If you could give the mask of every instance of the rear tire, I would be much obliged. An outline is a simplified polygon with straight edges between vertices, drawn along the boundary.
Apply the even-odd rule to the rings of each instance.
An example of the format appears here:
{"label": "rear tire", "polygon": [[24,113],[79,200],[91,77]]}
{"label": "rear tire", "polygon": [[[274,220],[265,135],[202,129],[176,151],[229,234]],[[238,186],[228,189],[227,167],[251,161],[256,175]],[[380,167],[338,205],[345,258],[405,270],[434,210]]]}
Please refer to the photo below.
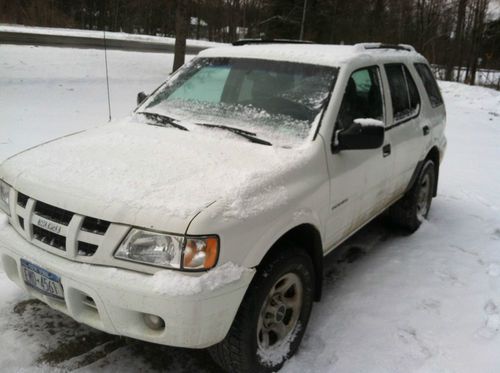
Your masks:
{"label": "rear tire", "polygon": [[427,217],[430,209],[435,187],[436,180],[435,165],[433,161],[428,158],[425,162],[412,188],[395,204],[389,210],[389,216],[392,222],[396,225],[411,233],[416,231]]}
{"label": "rear tire", "polygon": [[218,344],[209,348],[210,353],[215,362],[227,372],[255,373],[266,372],[273,372],[279,370],[287,359],[297,351],[306,328],[312,307],[314,296],[314,270],[310,256],[306,252],[289,243],[282,246],[261,264],[244,298],[226,338]]}

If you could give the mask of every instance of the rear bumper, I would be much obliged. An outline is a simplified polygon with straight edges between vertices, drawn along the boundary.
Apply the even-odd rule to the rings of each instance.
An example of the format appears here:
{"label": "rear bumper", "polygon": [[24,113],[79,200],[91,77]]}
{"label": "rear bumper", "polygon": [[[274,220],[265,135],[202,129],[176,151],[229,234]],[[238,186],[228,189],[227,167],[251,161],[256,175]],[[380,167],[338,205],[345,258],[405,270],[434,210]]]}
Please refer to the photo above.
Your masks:
{"label": "rear bumper", "polygon": [[[19,235],[12,227],[8,226],[0,230],[0,256],[5,272],[10,279],[33,296],[80,322],[95,328],[112,334],[121,335],[150,342],[179,347],[202,348],[218,343],[225,337],[227,333],[254,273],[254,270],[243,270],[239,279],[217,286],[199,286],[200,291],[183,291],[182,286],[175,293],[166,294],[159,288],[150,284],[153,276],[120,269],[77,263],[46,252],[31,244]],[[25,285],[21,275],[20,259],[27,260],[60,276],[65,296],[65,301],[53,299]],[[149,328],[144,321],[144,314],[152,314],[161,317],[165,322],[165,328],[159,331]],[[167,274],[178,283],[183,283],[186,279],[191,286],[197,280],[202,281],[200,277],[194,278],[183,273]]]}

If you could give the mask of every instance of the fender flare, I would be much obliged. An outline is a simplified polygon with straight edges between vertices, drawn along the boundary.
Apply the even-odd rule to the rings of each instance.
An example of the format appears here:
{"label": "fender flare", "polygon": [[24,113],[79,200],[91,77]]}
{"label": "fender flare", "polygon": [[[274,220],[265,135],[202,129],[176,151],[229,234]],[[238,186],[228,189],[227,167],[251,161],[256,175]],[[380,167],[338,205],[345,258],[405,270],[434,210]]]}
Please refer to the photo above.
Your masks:
{"label": "fender flare", "polygon": [[411,190],[419,176],[424,165],[427,160],[433,160],[435,167],[435,182],[433,194],[433,198],[437,196],[438,183],[439,175],[439,159],[440,161],[439,151],[437,147],[433,147],[427,154],[425,158],[417,163],[417,164],[409,182],[405,190],[405,194],[410,190]]}

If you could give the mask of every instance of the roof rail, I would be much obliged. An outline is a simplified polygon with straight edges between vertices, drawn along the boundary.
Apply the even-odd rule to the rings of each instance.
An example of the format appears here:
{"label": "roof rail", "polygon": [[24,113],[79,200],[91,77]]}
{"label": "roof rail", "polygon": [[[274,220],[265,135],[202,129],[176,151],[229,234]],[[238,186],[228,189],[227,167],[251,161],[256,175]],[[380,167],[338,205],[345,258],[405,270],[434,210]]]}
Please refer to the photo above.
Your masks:
{"label": "roof rail", "polygon": [[306,41],[289,39],[241,39],[232,43],[233,46],[238,46],[256,44],[314,44],[314,43],[310,41]]}
{"label": "roof rail", "polygon": [[416,51],[414,47],[410,45],[404,44],[396,44],[376,43],[359,43],[354,45],[355,49],[359,51],[370,49],[389,49],[402,50],[411,52],[415,52]]}

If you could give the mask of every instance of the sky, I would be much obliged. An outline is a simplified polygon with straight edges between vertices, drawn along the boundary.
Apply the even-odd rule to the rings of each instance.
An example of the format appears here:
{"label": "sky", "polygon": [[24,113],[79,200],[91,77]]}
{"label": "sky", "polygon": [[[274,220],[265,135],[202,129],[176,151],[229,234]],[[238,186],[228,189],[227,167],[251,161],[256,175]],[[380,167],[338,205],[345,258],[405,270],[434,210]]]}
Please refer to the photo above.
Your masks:
{"label": "sky", "polygon": [[500,0],[490,0],[489,9],[489,11],[488,12],[491,19],[495,19],[500,17]]}

